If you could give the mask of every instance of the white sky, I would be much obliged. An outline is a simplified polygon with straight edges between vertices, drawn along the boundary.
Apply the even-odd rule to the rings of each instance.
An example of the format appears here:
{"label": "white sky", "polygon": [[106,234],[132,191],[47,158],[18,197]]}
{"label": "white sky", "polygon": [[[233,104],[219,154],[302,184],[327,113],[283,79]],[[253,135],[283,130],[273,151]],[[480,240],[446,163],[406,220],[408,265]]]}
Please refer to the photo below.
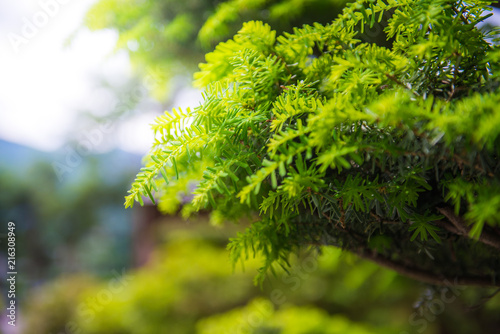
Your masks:
{"label": "white sky", "polygon": [[[111,111],[117,102],[103,89],[99,88],[98,80],[104,78],[117,84],[126,81],[132,77],[128,55],[124,52],[114,53],[113,49],[117,38],[116,32],[108,31],[91,32],[84,28],[80,30],[85,13],[96,0],[24,0],[20,1],[0,0],[0,138],[6,140],[48,151],[61,147],[70,132],[84,131],[76,128],[78,111],[91,109],[96,114],[100,114],[99,108]],[[155,115],[162,112],[160,104],[152,106],[154,110],[145,110],[120,124],[113,133],[111,138],[107,138],[100,147],[93,147],[98,151],[116,147],[143,154],[147,152],[152,140],[152,133],[149,126]],[[51,6],[45,11],[40,3],[57,3],[57,7]],[[17,44],[12,42],[12,38],[23,38],[30,37]],[[64,46],[70,35],[75,35],[71,44]],[[33,24],[37,31],[27,28],[27,21]],[[78,133],[72,133],[73,137],[79,138]]]}
{"label": "white sky", "polygon": [[96,34],[91,37],[81,33],[71,48],[63,49],[63,42],[79,25],[87,8],[94,0],[71,1],[64,5],[60,5],[58,12],[28,40],[28,44],[20,44],[17,51],[9,39],[10,33],[23,37],[22,29],[25,25],[24,17],[33,23],[33,16],[42,11],[37,1],[27,0],[19,2],[0,0],[0,41],[0,138],[48,150],[57,148],[73,119],[75,105],[90,88],[88,73],[100,65],[102,59],[111,52],[116,37],[112,33]]}
{"label": "white sky", "polygon": [[[113,48],[118,35],[110,31],[91,32],[84,28],[78,31],[69,47],[64,47],[65,42],[82,24],[82,20],[86,12],[96,0],[0,0],[0,138],[48,151],[56,149],[63,145],[68,133],[84,130],[74,128],[78,112],[84,109],[92,109],[99,115],[99,108],[111,111],[116,102],[109,94],[98,87],[96,80],[103,77],[118,83],[131,78],[129,59],[125,52],[114,53]],[[160,105],[151,105],[149,110],[143,110],[131,119],[125,120],[98,150],[102,151],[117,146],[123,149],[143,154],[147,151],[152,140],[152,133],[148,125],[153,122],[154,116],[162,111]],[[199,93],[186,89],[178,95],[174,105],[187,106],[186,101],[199,101]],[[23,28],[33,35],[26,39],[27,43],[18,45],[17,50],[10,39],[15,35],[23,37]],[[57,8],[53,6],[44,11],[40,3],[58,3]],[[35,32],[27,28],[27,21],[40,25]],[[51,16],[43,13],[50,11]],[[499,16],[495,15],[497,22]]]}

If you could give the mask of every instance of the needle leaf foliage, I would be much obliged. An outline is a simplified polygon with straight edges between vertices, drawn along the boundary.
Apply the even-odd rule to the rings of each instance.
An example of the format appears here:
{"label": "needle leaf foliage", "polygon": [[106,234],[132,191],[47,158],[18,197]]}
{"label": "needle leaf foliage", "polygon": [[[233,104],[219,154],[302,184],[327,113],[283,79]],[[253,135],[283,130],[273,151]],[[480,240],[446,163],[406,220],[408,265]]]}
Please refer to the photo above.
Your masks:
{"label": "needle leaf foliage", "polygon": [[[193,193],[192,201],[182,209],[185,214],[211,208],[215,220],[234,220],[247,215],[253,222],[247,230],[233,238],[228,246],[234,263],[257,254],[263,255],[265,260],[257,278],[258,283],[278,265],[286,266],[288,255],[300,247],[330,245],[340,247],[419,280],[438,285],[453,277],[459,284],[498,285],[500,270],[500,171],[499,167],[500,105],[499,79],[500,50],[496,43],[496,30],[480,30],[477,25],[489,16],[489,1],[384,0],[359,1],[346,5],[342,14],[329,24],[306,25],[278,36],[269,25],[258,21],[247,22],[233,38],[218,45],[195,75],[195,84],[204,89],[203,100],[198,107],[185,110],[175,109],[157,118],[152,127],[156,138],[143,168],[132,185],[125,203],[128,208],[144,196],[173,211],[183,194]],[[382,35],[385,43],[374,43]]]}

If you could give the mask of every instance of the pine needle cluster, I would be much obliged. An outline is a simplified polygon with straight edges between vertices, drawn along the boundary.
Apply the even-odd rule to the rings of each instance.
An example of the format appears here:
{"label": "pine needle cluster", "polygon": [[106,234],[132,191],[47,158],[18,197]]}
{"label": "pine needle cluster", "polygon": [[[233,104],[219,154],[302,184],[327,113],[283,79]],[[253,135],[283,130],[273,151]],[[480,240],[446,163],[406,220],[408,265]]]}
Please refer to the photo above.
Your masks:
{"label": "pine needle cluster", "polygon": [[[490,15],[487,1],[412,0],[359,0],[348,5],[333,23],[306,25],[277,37],[269,25],[256,21],[247,22],[231,40],[219,44],[206,58],[195,78],[196,85],[205,89],[202,103],[194,109],[175,109],[157,118],[153,126],[156,140],[126,199],[127,208],[146,195],[168,212],[175,211],[183,194],[193,193],[192,201],[182,209],[185,214],[207,208],[213,210],[214,220],[235,219],[247,215],[254,220],[248,229],[231,240],[229,247],[233,261],[243,260],[254,253],[264,255],[265,261],[256,281],[277,265],[286,265],[288,256],[301,247],[331,245],[343,248],[416,279],[434,284],[444,284],[446,280],[473,285],[499,285],[500,263],[500,94],[499,90],[500,56],[496,30],[479,29],[477,25]],[[384,34],[385,46],[367,41],[366,36],[375,33]]]}

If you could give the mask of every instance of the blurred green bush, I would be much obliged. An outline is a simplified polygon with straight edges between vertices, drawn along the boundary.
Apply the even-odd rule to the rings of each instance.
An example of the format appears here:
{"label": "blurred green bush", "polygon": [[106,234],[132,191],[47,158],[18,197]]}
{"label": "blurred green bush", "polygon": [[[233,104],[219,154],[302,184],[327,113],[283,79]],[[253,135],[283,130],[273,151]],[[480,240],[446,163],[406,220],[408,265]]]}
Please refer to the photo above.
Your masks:
{"label": "blurred green bush", "polygon": [[305,251],[291,258],[289,271],[278,270],[265,281],[262,290],[252,285],[252,279],[262,259],[251,259],[245,262],[245,272],[238,267],[233,268],[223,242],[227,237],[222,230],[211,227],[204,222],[173,226],[165,222],[165,243],[158,248],[147,265],[131,271],[121,270],[109,272],[106,278],[97,279],[80,275],[64,277],[42,286],[31,294],[22,313],[25,324],[23,334],[138,334],[223,333],[276,334],[371,333],[424,333],[437,334],[449,329],[456,333],[496,333],[491,329],[498,325],[497,315],[500,308],[500,301],[497,297],[484,305],[482,298],[493,291],[472,288],[443,291],[412,281],[336,248],[324,247],[320,256],[315,250]]}
{"label": "blurred green bush", "polygon": [[[277,271],[275,277],[270,277],[262,291],[252,284],[252,279],[262,259],[251,259],[245,262],[245,270],[233,268],[222,241],[226,236],[214,234],[201,238],[204,233],[194,225],[169,231],[166,243],[157,249],[150,262],[144,267],[128,272],[113,272],[96,284],[94,280],[79,276],[63,278],[41,287],[30,299],[29,307],[25,309],[26,324],[24,333],[57,334],[63,333],[108,334],[206,333],[215,328],[226,328],[229,333],[243,321],[241,317],[260,305],[265,305],[268,312],[260,324],[247,333],[267,333],[268,327],[273,329],[275,333],[336,333],[340,331],[313,331],[317,327],[347,328],[355,333],[392,333],[389,329],[404,326],[409,310],[398,312],[388,309],[379,320],[380,310],[363,306],[368,301],[376,301],[384,293],[382,305],[391,308],[398,299],[407,300],[415,296],[404,291],[407,281],[386,270],[364,261],[353,266],[358,260],[335,249],[326,249],[323,255],[317,257],[314,252],[306,253],[293,259],[289,272]],[[294,318],[298,323],[308,318],[300,327],[286,320]]]}
{"label": "blurred green bush", "polygon": [[246,306],[242,308],[235,309],[221,315],[216,315],[199,321],[197,325],[197,334],[226,334],[241,333],[264,334],[277,334],[281,333],[292,334],[341,334],[346,333],[357,334],[382,333],[386,334],[395,333],[398,331],[385,328],[381,329],[375,329],[368,326],[357,324],[340,315],[330,315],[325,311],[315,307],[309,306],[299,307],[288,305],[276,311],[273,304],[269,300],[263,299],[255,299]]}

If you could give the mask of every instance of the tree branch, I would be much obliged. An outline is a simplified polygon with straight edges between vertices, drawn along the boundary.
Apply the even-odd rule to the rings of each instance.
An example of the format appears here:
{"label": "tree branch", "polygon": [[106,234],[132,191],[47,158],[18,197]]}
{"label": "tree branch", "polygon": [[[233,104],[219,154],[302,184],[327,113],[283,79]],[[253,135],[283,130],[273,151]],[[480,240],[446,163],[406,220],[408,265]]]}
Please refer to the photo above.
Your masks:
{"label": "tree branch", "polygon": [[[453,209],[446,207],[448,208],[437,208],[437,210],[447,218],[452,225],[444,223],[439,225],[445,228],[450,232],[470,238],[470,232],[471,228],[468,226],[463,218],[458,216],[454,213]],[[485,227],[480,235],[478,240],[483,243],[500,250],[500,238],[495,234],[489,233]]]}
{"label": "tree branch", "polygon": [[412,268],[383,257],[376,253],[362,248],[354,253],[364,259],[370,260],[380,265],[393,270],[404,276],[420,281],[434,285],[440,286],[445,285],[449,285],[452,281],[454,285],[468,286],[491,287],[500,287],[500,281],[496,281],[491,277],[484,276],[468,277],[447,277],[443,275],[439,275],[416,268]]}

